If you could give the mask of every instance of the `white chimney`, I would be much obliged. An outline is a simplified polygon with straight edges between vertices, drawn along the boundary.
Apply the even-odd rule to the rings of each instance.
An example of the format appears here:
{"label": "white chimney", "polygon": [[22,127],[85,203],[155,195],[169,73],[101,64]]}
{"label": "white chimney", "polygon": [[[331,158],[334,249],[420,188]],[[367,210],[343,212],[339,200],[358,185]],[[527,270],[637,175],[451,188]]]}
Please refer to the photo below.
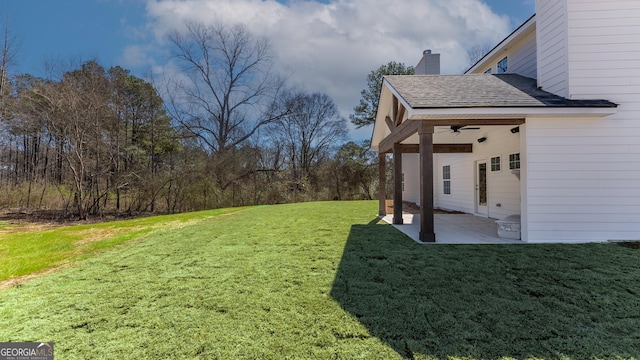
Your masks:
{"label": "white chimney", "polygon": [[428,49],[423,51],[423,56],[418,64],[415,68],[415,75],[440,75],[440,54],[433,54],[431,50]]}

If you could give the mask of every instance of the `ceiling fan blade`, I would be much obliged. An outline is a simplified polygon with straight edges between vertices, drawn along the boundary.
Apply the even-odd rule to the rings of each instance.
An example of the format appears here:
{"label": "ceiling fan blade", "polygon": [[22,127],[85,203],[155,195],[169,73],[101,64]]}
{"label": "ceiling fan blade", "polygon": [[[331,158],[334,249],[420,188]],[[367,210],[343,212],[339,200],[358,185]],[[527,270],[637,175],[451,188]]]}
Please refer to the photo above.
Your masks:
{"label": "ceiling fan blade", "polygon": [[455,133],[460,131],[461,130],[478,130],[481,128],[477,127],[469,127],[465,125],[451,125],[450,127],[451,131]]}

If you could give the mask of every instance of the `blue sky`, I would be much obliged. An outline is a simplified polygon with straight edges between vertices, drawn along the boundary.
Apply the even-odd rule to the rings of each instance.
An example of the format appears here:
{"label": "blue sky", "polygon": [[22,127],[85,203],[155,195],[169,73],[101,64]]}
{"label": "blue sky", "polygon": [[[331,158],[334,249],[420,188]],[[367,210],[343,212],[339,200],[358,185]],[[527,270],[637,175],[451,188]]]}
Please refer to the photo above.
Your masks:
{"label": "blue sky", "polygon": [[332,96],[345,116],[357,105],[360,90],[364,87],[367,73],[390,60],[401,61],[415,66],[423,50],[428,48],[442,54],[443,73],[456,73],[465,68],[464,50],[480,42],[492,46],[532,15],[535,9],[534,0],[327,0],[321,2],[306,0],[273,1],[251,0],[12,0],[0,2],[0,22],[9,24],[10,33],[19,47],[12,72],[30,73],[37,76],[46,76],[45,62],[70,63],[96,58],[104,67],[119,65],[131,70],[134,75],[159,77],[177,70],[167,55],[169,50],[165,35],[186,20],[205,22],[245,22],[251,31],[270,37],[282,71],[288,73],[293,81],[315,91],[322,91]]}

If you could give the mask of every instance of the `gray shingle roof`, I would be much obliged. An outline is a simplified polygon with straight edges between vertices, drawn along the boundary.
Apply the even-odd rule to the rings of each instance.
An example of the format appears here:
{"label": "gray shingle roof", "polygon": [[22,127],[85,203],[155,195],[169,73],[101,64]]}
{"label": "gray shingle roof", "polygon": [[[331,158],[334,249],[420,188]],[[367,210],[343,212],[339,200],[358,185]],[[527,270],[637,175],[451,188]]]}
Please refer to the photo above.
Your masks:
{"label": "gray shingle roof", "polygon": [[456,108],[479,107],[616,107],[616,104],[606,100],[571,100],[550,93],[537,88],[537,80],[514,74],[469,74],[467,75],[397,75],[385,76],[385,78],[397,93],[414,109],[423,108]]}

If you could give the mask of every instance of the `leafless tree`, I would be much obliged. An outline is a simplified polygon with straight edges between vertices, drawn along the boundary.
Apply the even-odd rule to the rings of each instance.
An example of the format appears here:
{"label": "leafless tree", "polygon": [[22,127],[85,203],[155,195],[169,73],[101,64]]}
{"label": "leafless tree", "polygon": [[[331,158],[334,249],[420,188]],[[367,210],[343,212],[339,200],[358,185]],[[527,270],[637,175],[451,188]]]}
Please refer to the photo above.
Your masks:
{"label": "leafless tree", "polygon": [[199,139],[212,154],[223,152],[240,144],[249,138],[261,127],[279,119],[286,110],[275,107],[275,102],[284,84],[284,78],[275,73],[272,68],[273,61],[270,44],[267,39],[254,36],[243,25],[227,26],[223,25],[207,26],[199,23],[189,22],[184,32],[174,31],[169,38],[174,48],[174,57],[180,65],[185,76],[184,80],[175,83],[171,113],[188,131]]}
{"label": "leafless tree", "polygon": [[306,181],[314,175],[318,165],[329,159],[332,150],[340,145],[347,136],[346,119],[341,116],[334,102],[328,95],[320,93],[309,94],[302,92],[293,92],[284,98],[284,107],[290,109],[290,113],[277,122],[274,130],[284,147],[285,156],[292,183],[292,190],[302,191]]}
{"label": "leafless tree", "polygon": [[6,118],[6,97],[10,91],[9,76],[9,67],[13,65],[19,48],[15,39],[15,38],[10,35],[10,32],[8,20],[5,20],[4,32],[1,45],[2,47],[2,52],[0,60],[0,105],[2,113],[2,118]]}
{"label": "leafless tree", "polygon": [[467,56],[467,69],[474,65],[488,53],[492,48],[488,45],[481,45],[477,44],[466,50]]}

